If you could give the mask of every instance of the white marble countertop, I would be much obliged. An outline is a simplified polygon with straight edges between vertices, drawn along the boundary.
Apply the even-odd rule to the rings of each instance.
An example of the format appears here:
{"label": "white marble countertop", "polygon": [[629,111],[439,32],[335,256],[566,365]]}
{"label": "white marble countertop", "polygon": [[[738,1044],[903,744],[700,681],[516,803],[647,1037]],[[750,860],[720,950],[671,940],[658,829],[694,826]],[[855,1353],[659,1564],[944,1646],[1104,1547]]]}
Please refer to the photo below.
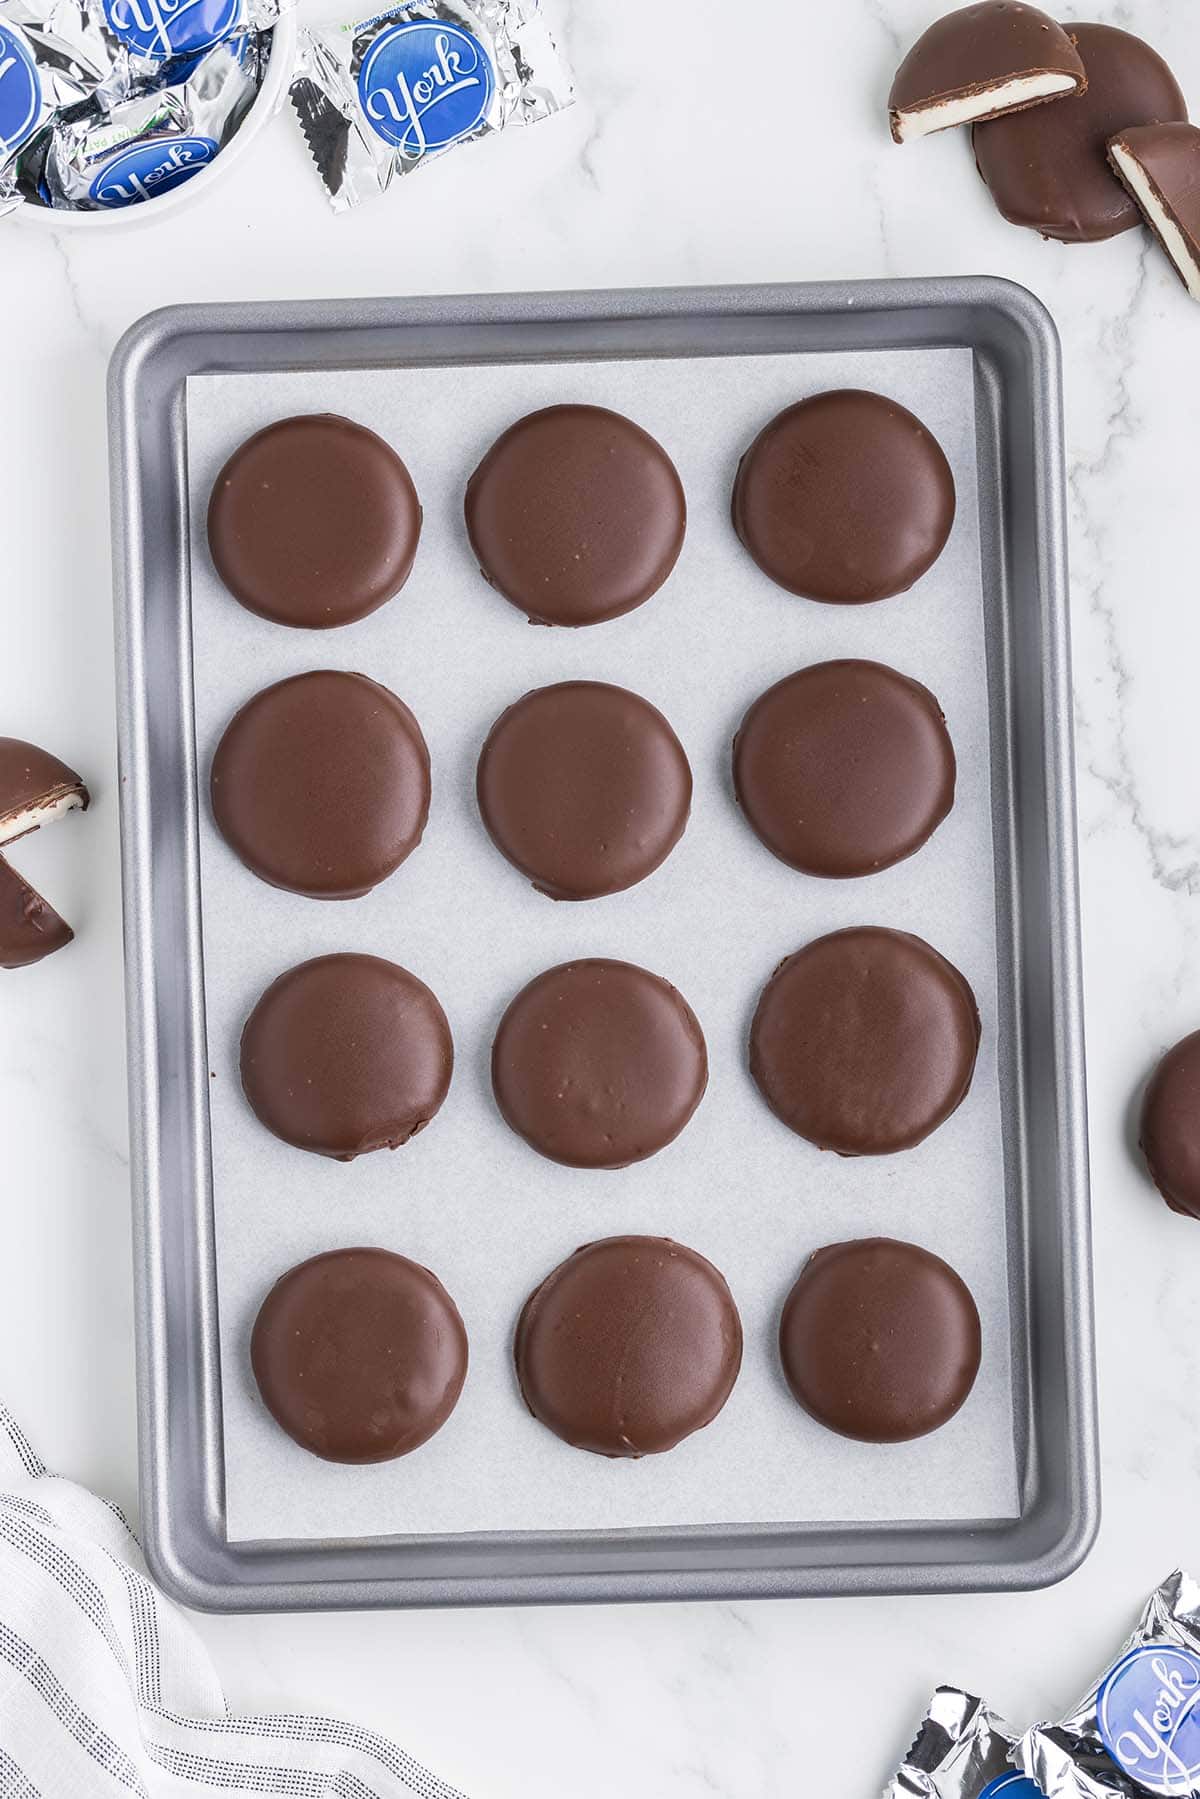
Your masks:
{"label": "white marble countertop", "polygon": [[[1200,1022],[1200,834],[1196,556],[1200,311],[1141,232],[1096,247],[1057,247],[1006,225],[995,212],[956,133],[900,150],[889,144],[881,106],[898,52],[935,11],[929,0],[744,1],[562,0],[556,12],[583,100],[571,114],[529,132],[464,150],[350,218],[329,213],[290,115],[276,119],[233,185],[145,231],[67,237],[0,224],[0,506],[4,545],[1,728],[48,744],[85,772],[96,798],[92,815],[23,845],[23,865],[76,925],[78,943],[34,972],[4,977],[0,1003],[0,1131],[4,1234],[0,1263],[0,1390],[53,1465],[134,1507],[136,1478],[117,812],[107,534],[103,373],[116,339],[139,314],[171,301],[990,272],[1026,283],[1053,309],[1064,340],[1105,1522],[1092,1557],[1063,1587],[1031,1596],[199,1620],[235,1707],[319,1707],[374,1723],[476,1799],[776,1799],[819,1790],[825,1799],[871,1799],[938,1679],[970,1685],[1020,1722],[1076,1698],[1154,1582],[1178,1561],[1200,1563],[1196,1499],[1200,1473],[1200,1229],[1158,1203],[1131,1150],[1131,1104],[1150,1063],[1166,1044]],[[1187,0],[1127,0],[1102,16],[1142,32],[1167,56],[1200,112],[1200,15]]]}

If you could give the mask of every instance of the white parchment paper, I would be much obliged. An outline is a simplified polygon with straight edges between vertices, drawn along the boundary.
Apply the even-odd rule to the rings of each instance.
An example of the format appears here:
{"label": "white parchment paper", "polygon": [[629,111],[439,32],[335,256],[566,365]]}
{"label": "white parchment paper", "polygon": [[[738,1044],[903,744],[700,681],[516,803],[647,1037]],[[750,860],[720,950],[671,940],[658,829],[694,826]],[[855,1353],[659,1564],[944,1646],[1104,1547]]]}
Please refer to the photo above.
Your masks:
{"label": "white parchment paper", "polygon": [[[996,951],[971,353],[949,350],[194,377],[187,397],[204,940],[229,1537],[252,1539],[760,1522],[1000,1517],[1017,1513],[996,1033]],[[917,930],[965,972],[980,1001],[984,1036],[973,1090],[959,1112],[919,1148],[887,1159],[846,1161],[812,1148],[776,1121],[750,1082],[744,1044],[757,994],[779,960],[814,936],[857,921]],[[261,685],[319,665],[363,671],[391,686],[416,712],[432,752],[433,804],[424,843],[395,876],[362,901],[321,903],[273,891],[238,863],[213,826],[206,799],[210,756],[231,713]],[[671,1235],[708,1255],[728,1278],[745,1326],[744,1370],[721,1416],[673,1452],[639,1462],[609,1461],[567,1447],[524,1411],[511,1368],[511,1330],[527,1292],[582,1241],[621,1231]],[[797,666],[836,655],[875,657],[925,681],[941,699],[960,769],[955,811],[917,858],[866,880],[828,884],[790,871],[759,845],[731,798],[729,742],[748,703]],[[465,480],[495,435],[525,411],[562,400],[598,401],[631,415],[662,441],[680,469],[690,510],[686,545],[671,580],[627,618],[579,631],[531,627],[478,576],[461,523]],[[913,407],[940,439],[956,475],[958,516],[944,556],[909,595],[863,608],[828,607],[787,596],[755,568],[729,526],[730,489],[739,454],[774,411],[806,393],[841,384],[872,387]],[[326,1464],[293,1445],[262,1408],[248,1368],[248,1332],[266,1288],[294,1262],[330,1247],[381,1244],[431,1266],[460,1306],[471,1340],[470,1378],[454,1415],[433,1441],[403,1460],[364,1469]],[[632,891],[584,904],[555,903],[534,892],[492,847],[477,818],[472,785],[477,751],[496,714],[528,688],[574,676],[614,681],[640,691],[668,715],[689,754],[696,782],[692,818],[682,843],[658,872]],[[210,565],[203,528],[206,500],[221,463],[248,433],[293,411],[337,410],[381,432],[407,460],[426,512],[420,550],[407,588],[368,621],[330,633],[291,632],[248,614],[225,593]],[[576,1171],[543,1160],[505,1127],[491,1099],[490,1041],[504,1006],[525,981],[554,962],[597,954],[635,960],[677,984],[703,1023],[712,1067],[708,1093],[688,1129],[663,1153],[625,1172]],[[315,954],[355,948],[407,965],[436,991],[450,1018],[458,1058],[450,1096],[434,1123],[407,1147],[340,1165],[278,1143],[251,1114],[238,1085],[238,1034],[258,994],[284,968]],[[983,1319],[983,1369],[967,1405],[946,1428],[919,1443],[882,1447],[854,1444],[823,1431],[792,1402],[773,1345],[780,1304],[807,1252],[826,1242],[874,1232],[910,1238],[949,1258],[972,1287]]]}

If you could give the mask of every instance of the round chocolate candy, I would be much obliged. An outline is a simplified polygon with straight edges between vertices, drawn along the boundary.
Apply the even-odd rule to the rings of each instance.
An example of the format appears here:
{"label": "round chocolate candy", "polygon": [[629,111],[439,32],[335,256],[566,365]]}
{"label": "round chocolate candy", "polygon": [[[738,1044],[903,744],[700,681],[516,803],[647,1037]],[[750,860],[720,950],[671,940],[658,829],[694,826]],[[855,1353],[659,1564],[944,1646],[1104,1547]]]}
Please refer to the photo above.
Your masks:
{"label": "round chocolate candy", "polygon": [[761,841],[781,860],[808,874],[840,878],[866,875],[900,861],[918,850],[952,809],[957,767],[940,705],[926,687],[888,667],[871,661],[847,660],[817,664],[789,676],[760,696],[747,711],[733,745],[733,775],[738,801]]}
{"label": "round chocolate candy", "polygon": [[213,759],[210,787],[214,819],[228,843],[250,869],[274,886],[316,898],[338,899],[361,896],[393,872],[419,843],[427,819],[430,794],[429,755],[416,718],[391,691],[362,675],[321,669],[289,678],[261,691],[241,708],[225,731]]}
{"label": "round chocolate candy", "polygon": [[241,1040],[241,1079],[247,1099],[263,1125],[287,1143],[343,1161],[382,1147],[399,1147],[426,1126],[446,1098],[453,1066],[453,1044],[445,1014],[432,992],[411,972],[380,958],[355,952],[323,956],[290,969],[269,986],[246,1021]]}
{"label": "round chocolate candy", "polygon": [[971,1082],[981,1032],[974,995],[960,972],[919,937],[883,927],[855,927],[820,938],[783,961],[763,990],[750,1031],[750,1068],[764,1098],[783,1123],[815,1145],[847,1156],[887,1154],[914,1146],[945,1121],[964,1099]]}
{"label": "round chocolate candy", "polygon": [[1146,1089],[1141,1114],[1139,1142],[1154,1183],[1173,1211],[1200,1219],[1200,1030],[1187,1036],[1168,1050],[1159,1062]]}
{"label": "round chocolate candy", "polygon": [[600,682],[572,681],[530,692],[500,715],[484,744],[477,770],[477,794],[482,819],[497,848],[544,893],[557,900],[584,900],[630,888],[657,868],[681,837],[691,808],[692,778],[687,758],[668,722],[651,703],[622,688]]}
{"label": "round chocolate candy", "polygon": [[1012,223],[1033,228],[1046,237],[1072,242],[1105,240],[1142,222],[1138,207],[1109,165],[1107,151],[1109,139],[1129,127],[1187,119],[1183,94],[1165,61],[1139,37],[1104,23],[1071,24],[1069,28],[1087,72],[1087,91],[976,126],[972,136],[977,165],[1001,214]]}
{"label": "round chocolate candy", "polygon": [[767,424],[740,460],[733,493],[733,522],[738,536],[764,573],[792,593],[828,603],[860,604],[904,592],[932,566],[946,544],[956,511],[952,472],[938,443],[921,421],[894,400],[863,390],[835,390],[817,394],[786,409]]}
{"label": "round chocolate candy", "polygon": [[598,623],[628,612],[647,600],[667,580],[682,547],[686,520],[684,492],[674,465],[658,442],[628,418],[600,407],[567,403],[531,413],[504,431],[470,478],[465,499],[466,527],[483,576],[534,623],[580,626]]}
{"label": "round chocolate candy", "polygon": [[958,1411],[970,1393],[981,1362],[981,1326],[975,1302],[963,1280],[945,1261],[914,1244],[883,1238],[871,1238],[821,1247],[805,1264],[783,1307],[778,1343],[785,1377],[798,1403],[821,1424],[843,1436],[876,1443],[907,1441],[938,1429]]}
{"label": "round chocolate candy", "polygon": [[415,558],[422,513],[409,472],[395,450],[368,429],[334,414],[312,414],[282,420],[255,434],[234,453],[217,478],[208,509],[208,538],[214,565],[225,586],[248,609],[280,624],[314,629],[340,626],[365,617],[393,596],[405,583]]}
{"label": "round chocolate candy", "polygon": [[292,1268],[275,1283],[262,1303],[252,1331],[250,1352],[253,1372],[264,1403],[285,1432],[304,1448],[327,1460],[359,1464],[395,1459],[416,1449],[442,1428],[458,1401],[467,1373],[468,1344],[463,1322],[451,1298],[431,1271],[404,1257],[379,1248],[349,1248],[321,1254]]}
{"label": "round chocolate candy", "polygon": [[684,999],[670,983],[638,966],[620,961],[593,959],[557,966],[536,977],[512,1001],[502,1019],[493,1044],[492,1079],[497,1104],[510,1127],[547,1158],[573,1167],[617,1169],[652,1156],[678,1136],[698,1106],[707,1084],[707,1053],[700,1025]]}
{"label": "round chocolate candy", "polygon": [[554,1270],[526,1301],[515,1335],[515,1363],[522,1394],[532,1414],[569,1444],[608,1457],[638,1457],[667,1451],[714,1419],[730,1394],[741,1366],[742,1327],[730,1290],[720,1272],[698,1252],[663,1237],[619,1236],[584,1245]]}

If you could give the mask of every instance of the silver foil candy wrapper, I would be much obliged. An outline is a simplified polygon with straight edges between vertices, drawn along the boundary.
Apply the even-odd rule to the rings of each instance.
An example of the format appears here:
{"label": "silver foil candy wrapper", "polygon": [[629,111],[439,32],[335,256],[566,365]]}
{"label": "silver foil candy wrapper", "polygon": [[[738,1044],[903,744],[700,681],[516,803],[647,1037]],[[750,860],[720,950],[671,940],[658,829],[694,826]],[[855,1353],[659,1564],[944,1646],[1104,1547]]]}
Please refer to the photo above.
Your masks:
{"label": "silver foil candy wrapper", "polygon": [[407,174],[456,145],[513,126],[535,123],[572,104],[573,88],[537,0],[406,0],[357,24],[301,30],[299,59],[290,97],[334,210],[345,210],[386,189],[395,177]]}
{"label": "silver foil candy wrapper", "polygon": [[1131,1637],[1072,1713],[1058,1722],[1039,1724],[1022,1738],[1018,1752],[1021,1765],[1051,1799],[1143,1799],[1148,1793],[1174,1799],[1200,1799],[1200,1586],[1187,1574],[1176,1570],[1152,1594]]}
{"label": "silver foil candy wrapper", "polygon": [[237,130],[257,95],[270,35],[254,33],[220,44],[195,63],[188,79],[141,94],[110,107],[95,104],[64,115],[47,135],[43,153],[22,160],[22,181],[29,186],[28,197],[58,209],[113,210],[145,202],[182,184],[213,160]]}
{"label": "silver foil candy wrapper", "polygon": [[126,89],[126,78],[119,66],[117,44],[104,26],[102,13],[85,0],[0,0],[0,209],[15,196],[15,157],[63,109],[86,103],[102,92],[119,99]]}
{"label": "silver foil candy wrapper", "polygon": [[884,1791],[882,1799],[985,1799],[1025,1799],[1029,1789],[1011,1761],[1018,1735],[980,1699],[950,1685],[936,1689],[921,1726],[901,1766]]}
{"label": "silver foil candy wrapper", "polygon": [[257,35],[276,23],[286,0],[89,0],[103,14],[105,25],[119,46],[119,66],[126,94],[150,87],[177,87],[189,79],[203,58],[216,46]]}

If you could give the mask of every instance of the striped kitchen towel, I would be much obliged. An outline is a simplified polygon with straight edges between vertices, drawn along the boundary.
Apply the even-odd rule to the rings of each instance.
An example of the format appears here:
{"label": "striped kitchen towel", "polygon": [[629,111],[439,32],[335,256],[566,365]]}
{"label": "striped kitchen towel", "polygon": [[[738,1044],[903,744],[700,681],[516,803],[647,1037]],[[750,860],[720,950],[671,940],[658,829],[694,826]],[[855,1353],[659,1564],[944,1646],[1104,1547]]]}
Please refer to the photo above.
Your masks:
{"label": "striped kitchen towel", "polygon": [[48,1472],[5,1407],[0,1403],[0,1799],[188,1799],[192,1796],[282,1795],[302,1799],[464,1799],[390,1742],[367,1729],[322,1717],[291,1714],[240,1716],[229,1714],[208,1653],[184,1616],[147,1578],[136,1541],[117,1508],[73,1483]]}

